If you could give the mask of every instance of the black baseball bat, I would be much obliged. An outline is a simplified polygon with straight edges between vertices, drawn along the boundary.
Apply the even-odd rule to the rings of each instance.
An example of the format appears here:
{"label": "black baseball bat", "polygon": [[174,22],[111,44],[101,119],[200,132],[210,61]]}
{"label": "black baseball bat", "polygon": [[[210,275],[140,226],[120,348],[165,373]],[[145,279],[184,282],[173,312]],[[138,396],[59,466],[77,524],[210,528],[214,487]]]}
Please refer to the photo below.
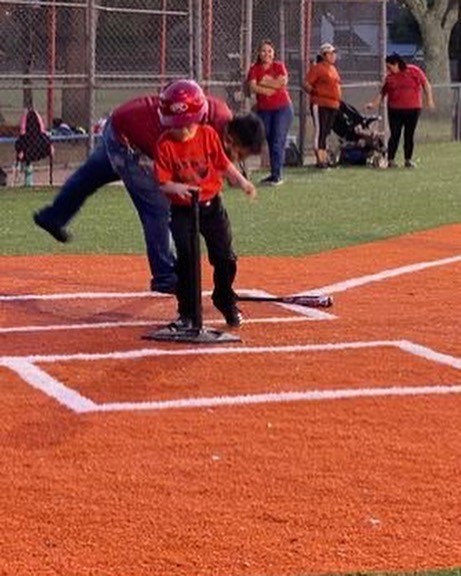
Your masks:
{"label": "black baseball bat", "polygon": [[333,298],[328,295],[313,295],[283,296],[279,297],[275,296],[254,296],[238,295],[237,298],[239,301],[270,302],[277,302],[287,304],[292,304],[306,307],[317,308],[327,308],[333,306]]}

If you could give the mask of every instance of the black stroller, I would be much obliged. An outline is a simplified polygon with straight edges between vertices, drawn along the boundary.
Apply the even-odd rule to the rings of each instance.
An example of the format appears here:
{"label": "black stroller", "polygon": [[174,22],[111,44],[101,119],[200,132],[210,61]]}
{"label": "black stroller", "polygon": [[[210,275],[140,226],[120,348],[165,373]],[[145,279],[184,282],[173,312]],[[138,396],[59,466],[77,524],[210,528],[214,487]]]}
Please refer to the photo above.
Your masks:
{"label": "black stroller", "polygon": [[339,140],[339,149],[333,153],[333,163],[341,165],[370,165],[374,167],[386,167],[386,147],[384,134],[377,132],[372,128],[373,124],[380,120],[380,116],[364,116],[353,106],[342,101],[333,126],[333,131],[337,136]]}

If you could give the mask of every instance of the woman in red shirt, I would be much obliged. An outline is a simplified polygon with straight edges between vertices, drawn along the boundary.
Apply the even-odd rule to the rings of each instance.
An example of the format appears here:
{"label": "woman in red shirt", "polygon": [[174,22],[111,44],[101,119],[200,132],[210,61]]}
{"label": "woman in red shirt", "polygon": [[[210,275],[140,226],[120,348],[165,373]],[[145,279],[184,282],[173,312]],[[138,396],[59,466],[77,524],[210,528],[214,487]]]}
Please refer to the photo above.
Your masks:
{"label": "woman in red shirt", "polygon": [[399,145],[402,129],[404,134],[404,155],[405,167],[410,168],[415,167],[412,159],[414,148],[414,136],[423,104],[423,93],[425,94],[428,108],[432,109],[435,107],[432,92],[432,88],[425,74],[418,66],[406,63],[399,54],[395,53],[386,58],[387,75],[379,95],[371,102],[366,105],[367,108],[379,107],[383,99],[387,97],[388,118],[390,133],[388,145],[388,166],[392,168],[397,166],[395,156]]}
{"label": "woman in red shirt", "polygon": [[285,158],[285,150],[288,133],[293,120],[293,106],[287,89],[288,79],[288,74],[284,63],[275,59],[275,49],[273,43],[268,39],[261,41],[256,62],[250,67],[247,77],[250,92],[256,95],[256,111],[264,124],[269,151],[271,174],[262,180],[260,184],[275,186],[283,184],[282,172]]}

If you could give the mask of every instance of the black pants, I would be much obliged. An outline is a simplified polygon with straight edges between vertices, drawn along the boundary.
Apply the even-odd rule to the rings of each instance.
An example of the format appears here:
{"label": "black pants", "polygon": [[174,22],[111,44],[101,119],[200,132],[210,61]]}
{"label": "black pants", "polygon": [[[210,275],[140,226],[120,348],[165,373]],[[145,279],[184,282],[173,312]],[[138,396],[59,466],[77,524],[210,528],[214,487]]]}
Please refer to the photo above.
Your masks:
{"label": "black pants", "polygon": [[388,108],[388,117],[390,132],[390,138],[388,144],[388,160],[394,160],[399,145],[401,134],[403,128],[404,134],[404,160],[411,160],[413,155],[414,145],[414,136],[421,111],[420,109],[400,109]]}
{"label": "black pants", "polygon": [[324,107],[317,105],[311,105],[311,111],[315,130],[314,139],[314,150],[327,150],[327,139],[332,130],[338,111],[337,109]]}
{"label": "black pants", "polygon": [[[226,308],[232,305],[236,300],[236,295],[232,288],[237,269],[236,264],[237,258],[232,246],[232,232],[229,218],[219,195],[209,202],[200,204],[199,213],[199,228],[207,247],[209,261],[214,269],[213,275],[214,287],[212,298],[216,306]],[[192,246],[192,239],[191,234],[193,222],[193,211],[191,207],[171,205],[171,229],[176,248],[177,256],[176,270],[178,279],[177,291],[178,313],[189,318],[193,317],[194,311],[194,288],[191,283],[194,263],[191,256]]]}

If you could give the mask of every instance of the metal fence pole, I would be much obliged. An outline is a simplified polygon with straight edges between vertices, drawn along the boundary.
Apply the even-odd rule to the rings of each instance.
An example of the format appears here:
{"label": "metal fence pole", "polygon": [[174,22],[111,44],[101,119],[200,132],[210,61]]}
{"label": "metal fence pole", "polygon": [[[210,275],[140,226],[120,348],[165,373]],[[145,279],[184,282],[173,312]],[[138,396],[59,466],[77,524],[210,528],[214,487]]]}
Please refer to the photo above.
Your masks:
{"label": "metal fence pole", "polygon": [[203,79],[202,47],[202,36],[203,32],[202,21],[202,0],[194,0],[193,5],[193,41],[194,45],[193,54],[193,66],[194,76],[197,82],[201,83]]}
{"label": "metal fence pole", "polygon": [[279,46],[279,59],[284,62],[286,62],[286,29],[285,6],[285,1],[281,0],[280,4],[279,17],[279,35],[280,39]]}
{"label": "metal fence pole", "polygon": [[[387,0],[382,0],[381,7],[381,15],[380,38],[380,74],[381,80],[383,83],[386,76],[387,71],[386,67],[387,45]],[[387,111],[387,107],[384,105],[382,114],[383,120],[383,129],[386,129],[388,125]]]}
{"label": "metal fence pole", "polygon": [[[245,78],[252,63],[252,43],[253,21],[253,0],[244,0],[244,9],[245,9],[243,26],[244,34],[244,47],[243,70]],[[250,97],[245,97],[245,109],[248,113],[250,109],[251,103]]]}
{"label": "metal fence pole", "polygon": [[306,152],[306,122],[307,108],[306,95],[302,87],[304,77],[309,64],[309,60],[311,37],[310,30],[311,32],[312,0],[300,0],[299,21],[300,30],[299,41],[299,75],[300,81],[299,104],[299,148],[301,157],[303,160]]}
{"label": "metal fence pole", "polygon": [[212,79],[212,67],[213,45],[213,0],[206,0],[205,5],[205,9],[204,20],[205,24],[204,47],[204,80],[208,81]]}
{"label": "metal fence pole", "polygon": [[93,127],[95,122],[96,100],[96,42],[97,20],[97,12],[95,0],[88,0],[87,7],[87,21],[88,47],[87,56],[88,76],[87,80],[88,100],[88,135],[87,150],[88,154],[93,150],[95,143],[95,137]]}
{"label": "metal fence pole", "polygon": [[452,124],[452,140],[457,141],[461,140],[461,84],[457,84],[452,86],[453,96],[453,101]]}
{"label": "metal fence pole", "polygon": [[54,114],[54,88],[56,69],[56,37],[57,17],[55,0],[52,0],[51,6],[47,6],[48,26],[48,74],[47,101],[47,123],[48,129],[52,129]]}

